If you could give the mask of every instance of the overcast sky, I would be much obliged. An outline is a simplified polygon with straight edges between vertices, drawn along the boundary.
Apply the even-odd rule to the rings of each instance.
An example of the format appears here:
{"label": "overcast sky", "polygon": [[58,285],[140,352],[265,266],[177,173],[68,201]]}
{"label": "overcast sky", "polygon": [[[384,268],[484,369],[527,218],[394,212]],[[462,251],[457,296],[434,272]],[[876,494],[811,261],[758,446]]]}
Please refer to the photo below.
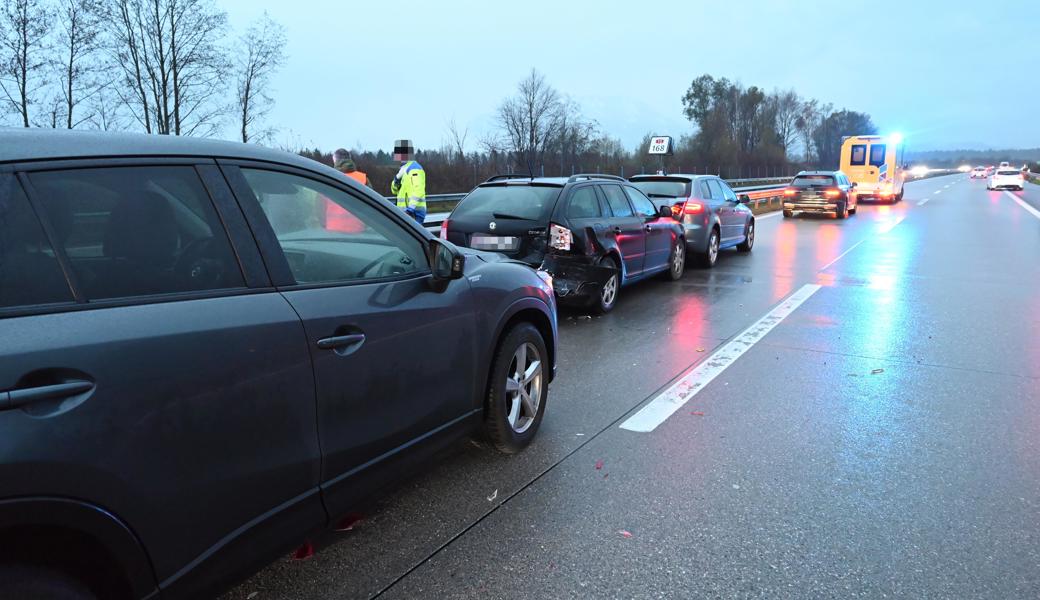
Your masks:
{"label": "overcast sky", "polygon": [[902,131],[911,150],[1040,146],[1040,7],[1032,0],[989,2],[911,0],[902,3],[759,0],[716,2],[528,1],[504,4],[488,2],[218,0],[238,32],[265,11],[288,28],[288,62],[274,81],[277,105],[269,120],[282,131],[277,140],[330,149],[340,146],[390,150],[395,138],[412,138],[418,147],[435,147],[447,140],[446,123],[453,118],[470,132],[470,149],[476,149],[479,133],[494,127],[494,110],[533,66],[544,74],[550,84],[580,103],[585,114],[631,149],[646,132],[679,136],[693,130],[681,113],[681,98],[693,78],[705,73],[767,88],[793,88],[802,95],[870,114],[883,132]]}

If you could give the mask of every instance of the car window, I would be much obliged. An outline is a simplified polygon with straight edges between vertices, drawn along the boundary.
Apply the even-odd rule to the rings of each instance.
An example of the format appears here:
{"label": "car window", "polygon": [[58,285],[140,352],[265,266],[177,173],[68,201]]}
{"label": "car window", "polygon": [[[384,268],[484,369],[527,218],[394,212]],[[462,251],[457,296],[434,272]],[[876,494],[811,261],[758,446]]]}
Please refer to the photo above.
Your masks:
{"label": "car window", "polygon": [[626,196],[618,185],[604,185],[600,187],[604,192],[611,211],[614,217],[630,217],[635,215],[628,201]]}
{"label": "car window", "polygon": [[737,197],[734,191],[723,181],[718,182],[722,190],[725,198],[729,201],[736,201]]}
{"label": "car window", "polygon": [[555,205],[562,188],[557,186],[504,184],[482,186],[475,189],[458,204],[451,215],[453,219],[467,218],[492,221],[497,218],[508,218],[538,221],[546,221],[550,212]]}
{"label": "car window", "polygon": [[70,302],[74,300],[56,256],[24,193],[13,176],[0,176],[0,308]]}
{"label": "car window", "polygon": [[594,189],[591,185],[575,190],[571,197],[568,207],[567,216],[574,219],[583,218],[596,218],[601,216],[601,209]]}
{"label": "car window", "polygon": [[627,194],[632,204],[635,208],[636,213],[646,217],[652,217],[657,216],[658,212],[653,203],[639,190],[627,186],[623,188]]}
{"label": "car window", "polygon": [[832,186],[835,185],[835,179],[832,175],[822,174],[815,174],[811,175],[797,175],[792,182],[792,186],[797,187],[828,186]]}
{"label": "car window", "polygon": [[67,255],[77,283],[88,300],[92,300],[245,287],[243,275],[219,217],[194,168],[189,166],[99,168],[29,173],[29,177],[56,235],[55,241]]}
{"label": "car window", "polygon": [[649,197],[670,198],[687,197],[690,193],[690,182],[688,181],[673,179],[640,179],[632,182],[632,185]]}
{"label": "car window", "polygon": [[717,200],[723,200],[725,197],[718,180],[714,179],[710,179],[706,182],[711,192],[711,198]]}
{"label": "car window", "polygon": [[870,165],[879,167],[885,163],[887,147],[885,144],[872,144],[870,148]]}
{"label": "car window", "polygon": [[854,166],[864,166],[866,163],[866,158],[867,144],[856,144],[851,146],[851,157],[850,164]]}
{"label": "car window", "polygon": [[708,180],[701,180],[699,184],[701,191],[700,197],[703,199],[712,199],[712,195],[710,187],[708,184]]}
{"label": "car window", "polygon": [[422,242],[389,216],[359,198],[339,189],[307,178],[279,172],[253,169],[241,170],[274,231],[297,284],[327,283],[400,276],[427,271],[429,266]]}

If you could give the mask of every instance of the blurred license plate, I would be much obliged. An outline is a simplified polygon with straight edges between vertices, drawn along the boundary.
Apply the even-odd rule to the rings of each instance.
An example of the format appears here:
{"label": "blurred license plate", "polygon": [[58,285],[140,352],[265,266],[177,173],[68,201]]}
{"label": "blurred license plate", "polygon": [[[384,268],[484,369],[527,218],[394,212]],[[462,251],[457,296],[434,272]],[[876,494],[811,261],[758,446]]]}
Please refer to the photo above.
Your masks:
{"label": "blurred license plate", "polygon": [[500,251],[507,251],[516,250],[519,245],[519,238],[512,236],[493,236],[478,234],[472,236],[470,244],[472,248],[481,250]]}

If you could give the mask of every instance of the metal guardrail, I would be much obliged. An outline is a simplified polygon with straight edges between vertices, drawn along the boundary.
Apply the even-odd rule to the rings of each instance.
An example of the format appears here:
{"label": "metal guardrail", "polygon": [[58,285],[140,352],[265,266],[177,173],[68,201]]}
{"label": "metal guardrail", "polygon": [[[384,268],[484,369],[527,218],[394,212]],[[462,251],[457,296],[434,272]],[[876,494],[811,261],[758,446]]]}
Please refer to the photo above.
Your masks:
{"label": "metal guardrail", "polygon": [[[752,178],[725,180],[728,184],[738,184],[752,182],[775,182],[753,186],[733,187],[734,193],[750,195],[752,202],[748,204],[754,209],[760,208],[762,204],[767,204],[775,198],[779,198],[781,194],[769,194],[764,192],[783,189],[794,176],[785,177]],[[443,212],[429,213],[423,225],[433,233],[438,233],[444,220],[450,215],[450,212]],[[459,201],[469,193],[463,193],[428,195],[426,199],[427,203]],[[385,197],[389,202],[396,203],[396,197]]]}

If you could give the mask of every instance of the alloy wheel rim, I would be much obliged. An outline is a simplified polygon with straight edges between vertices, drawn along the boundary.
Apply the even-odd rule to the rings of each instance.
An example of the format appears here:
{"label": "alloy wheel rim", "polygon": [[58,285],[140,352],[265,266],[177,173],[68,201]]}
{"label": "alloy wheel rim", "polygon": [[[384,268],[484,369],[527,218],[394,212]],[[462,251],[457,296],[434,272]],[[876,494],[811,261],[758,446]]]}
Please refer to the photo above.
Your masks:
{"label": "alloy wheel rim", "polygon": [[673,270],[676,275],[682,274],[684,259],[684,245],[685,244],[681,243],[676,246],[675,253],[673,261]]}
{"label": "alloy wheel rim", "polygon": [[753,221],[749,226],[748,239],[748,247],[753,246],[755,238],[755,226]]}
{"label": "alloy wheel rim", "polygon": [[712,233],[709,245],[709,258],[711,263],[714,263],[716,261],[718,252],[719,244],[718,234]]}
{"label": "alloy wheel rim", "polygon": [[515,433],[522,434],[532,427],[539,410],[543,383],[542,372],[542,361],[538,350],[532,343],[526,342],[516,349],[506,376],[506,395],[508,412],[507,421]]}
{"label": "alloy wheel rim", "polygon": [[602,299],[604,306],[609,306],[613,304],[617,291],[617,275],[613,274],[604,286],[602,292]]}

